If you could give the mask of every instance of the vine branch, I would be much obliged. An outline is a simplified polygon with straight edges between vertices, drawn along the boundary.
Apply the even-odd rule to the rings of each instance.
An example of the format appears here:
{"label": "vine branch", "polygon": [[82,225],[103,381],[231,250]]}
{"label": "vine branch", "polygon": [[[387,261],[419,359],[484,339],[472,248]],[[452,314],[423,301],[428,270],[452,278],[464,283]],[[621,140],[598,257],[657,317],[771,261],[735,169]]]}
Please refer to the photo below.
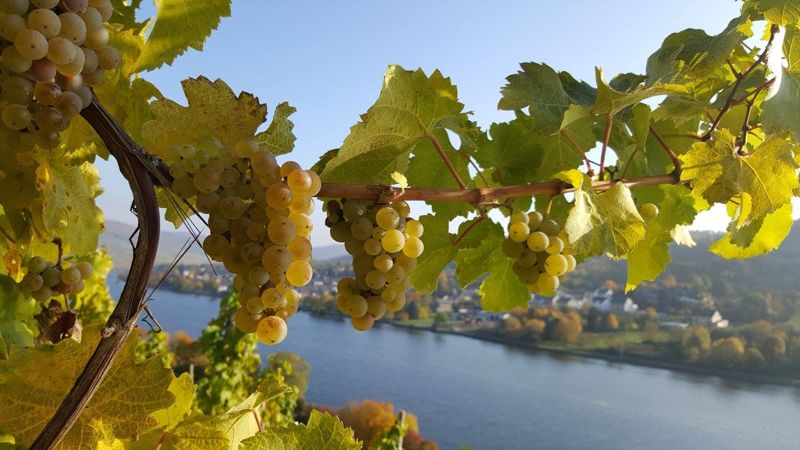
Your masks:
{"label": "vine branch", "polygon": [[598,177],[601,182],[604,178],[605,164],[605,157],[607,152],[610,135],[613,122],[613,116],[610,112],[607,116],[606,121],[602,146],[599,165],[599,172]]}

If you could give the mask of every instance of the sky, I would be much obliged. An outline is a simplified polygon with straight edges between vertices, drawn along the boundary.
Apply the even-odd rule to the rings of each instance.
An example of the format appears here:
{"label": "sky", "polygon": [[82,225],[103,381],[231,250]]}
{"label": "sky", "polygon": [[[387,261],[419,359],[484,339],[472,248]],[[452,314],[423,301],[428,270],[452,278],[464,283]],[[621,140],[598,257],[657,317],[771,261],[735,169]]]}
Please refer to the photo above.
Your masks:
{"label": "sky", "polygon": [[[224,18],[201,52],[190,51],[177,59],[174,64],[143,75],[171,99],[185,104],[179,81],[202,74],[211,79],[221,78],[235,91],[250,91],[269,106],[270,121],[272,107],[285,100],[298,109],[292,117],[297,138],[295,151],[288,157],[309,168],[323,152],[340,145],[349,129],[377,98],[385,70],[389,64],[399,64],[407,69],[420,67],[428,73],[438,68],[458,86],[459,99],[481,127],[511,118],[510,113],[497,110],[499,91],[508,75],[517,71],[519,62],[543,62],[594,84],[594,66],[602,67],[607,79],[620,72],[644,73],[646,60],[669,33],[688,28],[701,28],[714,35],[723,29],[731,18],[737,16],[740,4],[731,0],[671,0],[667,3],[641,0],[576,0],[555,2],[533,1],[438,0],[393,2],[372,0],[284,2],[252,0],[233,0],[232,17]],[[128,211],[131,199],[125,180],[118,174],[115,162],[98,162],[105,193],[97,200],[109,219],[135,224],[135,218]],[[728,220],[719,208],[699,215],[692,228],[723,230]],[[315,212],[314,245],[331,243],[320,214]]]}

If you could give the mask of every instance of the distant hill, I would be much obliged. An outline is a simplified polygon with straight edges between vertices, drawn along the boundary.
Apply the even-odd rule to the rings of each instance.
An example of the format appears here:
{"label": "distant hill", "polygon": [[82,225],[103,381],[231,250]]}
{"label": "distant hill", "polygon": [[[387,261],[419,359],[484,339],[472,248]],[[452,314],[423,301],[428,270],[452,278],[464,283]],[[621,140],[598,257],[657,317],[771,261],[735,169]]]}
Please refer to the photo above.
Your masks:
{"label": "distant hill", "polygon": [[[132,249],[128,240],[136,226],[116,221],[108,220],[106,224],[106,230],[100,237],[100,243],[110,254],[117,268],[127,268],[130,264],[132,256]],[[190,237],[189,233],[183,230],[173,231],[162,230],[160,238],[159,249],[156,259],[156,265],[170,263]],[[314,247],[313,252],[314,259],[318,261],[336,258],[346,255],[343,245],[332,245],[328,246]],[[208,263],[203,251],[195,243],[181,260],[182,264],[195,265]]]}

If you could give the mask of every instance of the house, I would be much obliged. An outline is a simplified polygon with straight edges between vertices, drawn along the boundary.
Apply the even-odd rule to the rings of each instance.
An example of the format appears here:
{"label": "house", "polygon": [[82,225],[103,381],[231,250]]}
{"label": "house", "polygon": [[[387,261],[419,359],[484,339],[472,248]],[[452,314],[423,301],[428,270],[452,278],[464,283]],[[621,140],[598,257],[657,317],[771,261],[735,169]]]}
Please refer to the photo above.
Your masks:
{"label": "house", "polygon": [[701,325],[710,328],[725,328],[729,326],[729,320],[723,318],[719,310],[701,310],[693,315],[691,320],[692,324]]}

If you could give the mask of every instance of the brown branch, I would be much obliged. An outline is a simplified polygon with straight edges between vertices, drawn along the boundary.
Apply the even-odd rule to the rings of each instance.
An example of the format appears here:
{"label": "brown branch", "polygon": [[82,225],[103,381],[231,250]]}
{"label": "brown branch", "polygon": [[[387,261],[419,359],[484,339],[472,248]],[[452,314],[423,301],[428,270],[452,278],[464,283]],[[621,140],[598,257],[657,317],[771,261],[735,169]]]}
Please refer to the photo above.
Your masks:
{"label": "brown branch", "polygon": [[92,104],[82,111],[82,115],[96,131],[117,161],[121,172],[129,182],[137,212],[140,231],[127,280],[119,300],[101,333],[102,337],[97,347],[58,409],[32,445],[31,449],[50,449],[57,446],[76,421],[99,387],[117,354],[131,331],[139,312],[158,247],[160,220],[152,176],[146,167],[133,153],[137,147],[123,129],[94,99]]}
{"label": "brown branch", "polygon": [[454,239],[452,243],[453,246],[457,246],[469,233],[473,229],[486,218],[485,212],[484,214],[482,210],[480,212],[481,214],[477,217]]}
{"label": "brown branch", "polygon": [[757,58],[745,71],[738,75],[734,69],[736,80],[733,85],[731,91],[727,97],[723,106],[713,121],[708,131],[702,136],[702,140],[707,141],[715,130],[725,114],[735,102],[735,96],[741,84],[753,70],[764,62],[772,45],[779,28],[777,25],[772,25],[770,32],[770,36],[767,43],[762,51]]}
{"label": "brown branch", "polygon": [[605,165],[605,158],[610,138],[611,129],[613,122],[613,116],[610,112],[607,116],[606,121],[603,141],[600,159],[599,168],[599,174],[598,176],[600,181],[603,181],[604,177]]}
{"label": "brown branch", "polygon": [[677,175],[680,179],[681,167],[681,163],[679,159],[674,152],[654,127],[655,126],[650,125],[649,128],[650,133],[654,136],[659,143],[668,155],[672,162],[674,167],[673,173]]}
{"label": "brown branch", "polygon": [[567,131],[562,129],[559,132],[568,142],[570,145],[576,152],[584,161],[586,168],[586,172],[591,176],[592,169],[590,161],[584,152],[573,138]]}
{"label": "brown branch", "polygon": [[448,170],[451,174],[461,189],[467,189],[465,184],[457,172],[455,168],[444,151],[436,137],[430,134],[427,135],[427,136],[431,142],[441,158],[445,164]]}

